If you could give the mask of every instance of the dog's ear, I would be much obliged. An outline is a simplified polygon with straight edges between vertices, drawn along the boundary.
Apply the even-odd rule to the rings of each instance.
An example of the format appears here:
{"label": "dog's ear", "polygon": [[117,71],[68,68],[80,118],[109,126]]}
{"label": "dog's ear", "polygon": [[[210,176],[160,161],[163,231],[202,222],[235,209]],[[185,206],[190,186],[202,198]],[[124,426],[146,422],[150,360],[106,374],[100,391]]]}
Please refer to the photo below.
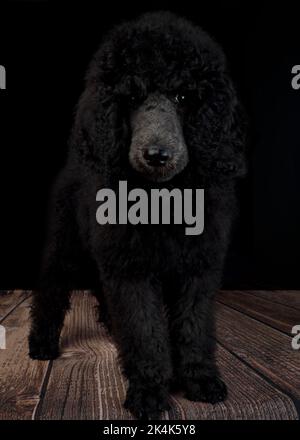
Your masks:
{"label": "dog's ear", "polygon": [[90,154],[92,154],[94,144],[96,140],[96,105],[92,89],[86,88],[80,98],[75,111],[75,118],[70,139],[70,146],[73,154],[81,160],[87,159]]}
{"label": "dog's ear", "polygon": [[224,71],[209,78],[207,82],[207,93],[204,99],[203,104],[192,116],[189,128],[185,134],[188,140],[188,144],[193,146],[192,150],[195,157],[194,163],[197,164],[198,172],[214,180],[242,177],[246,174],[246,137],[247,129],[245,113],[243,108],[239,101],[235,89],[229,76]]}
{"label": "dog's ear", "polygon": [[107,171],[107,175],[111,174],[109,169],[118,166],[116,158],[121,158],[120,151],[126,150],[120,147],[124,140],[123,128],[118,109],[118,103],[114,100],[112,90],[109,90],[109,86],[99,83],[89,82],[79,100],[76,110],[74,123],[70,139],[70,146],[71,152],[76,161],[82,165],[87,164],[90,169],[99,170],[100,168],[104,176]]}
{"label": "dog's ear", "polygon": [[214,165],[216,172],[229,177],[242,177],[247,173],[246,158],[246,147],[247,127],[245,111],[238,98],[237,94],[229,77],[225,77],[225,88],[224,99],[220,116],[221,123],[219,127],[219,139],[216,158]]}
{"label": "dog's ear", "polygon": [[107,103],[107,106],[102,98],[100,88],[92,84],[87,84],[87,85],[78,102],[75,113],[75,118],[70,140],[70,146],[74,153],[81,160],[94,159],[97,163],[100,159],[99,150],[103,144],[100,138],[103,131],[99,130],[101,125],[113,125],[113,121],[109,120],[108,115],[112,116],[114,112],[109,112],[111,104]]}

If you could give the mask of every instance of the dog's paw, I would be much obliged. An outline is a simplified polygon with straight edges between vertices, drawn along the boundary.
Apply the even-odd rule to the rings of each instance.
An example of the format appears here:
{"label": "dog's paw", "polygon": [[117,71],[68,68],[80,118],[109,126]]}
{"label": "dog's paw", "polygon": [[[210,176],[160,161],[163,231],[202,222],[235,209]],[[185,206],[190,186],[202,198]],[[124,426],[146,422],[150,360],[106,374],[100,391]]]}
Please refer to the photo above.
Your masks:
{"label": "dog's paw", "polygon": [[185,395],[189,400],[196,401],[200,401],[214,404],[225,400],[227,396],[227,388],[224,382],[217,376],[208,376],[195,380],[187,380],[185,383]]}
{"label": "dog's paw", "polygon": [[29,337],[29,355],[31,359],[38,360],[51,360],[56,359],[59,355],[59,345],[57,341],[45,340],[37,339],[31,335]]}
{"label": "dog's paw", "polygon": [[155,420],[159,419],[162,412],[170,409],[170,406],[168,402],[168,393],[166,388],[162,387],[157,387],[153,388],[137,386],[130,385],[127,394],[126,400],[123,406],[130,411],[136,418],[143,420]]}

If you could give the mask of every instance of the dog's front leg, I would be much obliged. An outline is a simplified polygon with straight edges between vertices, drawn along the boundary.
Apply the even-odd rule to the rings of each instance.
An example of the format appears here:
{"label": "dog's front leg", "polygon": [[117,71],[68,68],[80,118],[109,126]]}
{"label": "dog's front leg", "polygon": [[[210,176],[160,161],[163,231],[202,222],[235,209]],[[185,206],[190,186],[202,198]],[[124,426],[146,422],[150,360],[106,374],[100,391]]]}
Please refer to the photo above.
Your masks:
{"label": "dog's front leg", "polygon": [[168,385],[172,375],[167,326],[159,293],[147,280],[136,281],[123,279],[116,281],[115,276],[114,279],[104,283],[108,306],[112,322],[112,330],[118,345],[123,371],[129,382],[125,407],[131,411],[137,418],[152,419],[158,418],[161,411],[168,409]]}
{"label": "dog's front leg", "polygon": [[174,305],[171,311],[170,318],[171,334],[174,357],[174,365],[176,365],[175,378],[176,383],[185,390],[187,398],[191,400],[208,402],[213,403],[224,400],[227,394],[226,386],[220,379],[214,356],[215,349],[214,328],[214,303],[213,299],[215,287],[208,274],[202,278],[194,277],[186,281],[182,287],[179,300]]}
{"label": "dog's front leg", "polygon": [[69,306],[69,291],[65,289],[55,287],[51,288],[50,287],[42,290],[34,291],[31,312],[31,328],[29,338],[29,354],[32,359],[45,360],[54,359],[59,356],[59,339],[64,320],[65,314]]}
{"label": "dog's front leg", "polygon": [[48,228],[48,238],[43,257],[43,261],[41,274],[37,289],[33,293],[31,312],[31,327],[29,337],[29,354],[31,358],[40,360],[55,359],[59,354],[59,339],[64,320],[65,314],[69,307],[70,289],[70,281],[79,268],[76,256],[80,254],[80,247],[76,223],[75,222],[75,214],[71,209],[68,196],[70,191],[64,186],[60,186],[53,195],[51,216]]}

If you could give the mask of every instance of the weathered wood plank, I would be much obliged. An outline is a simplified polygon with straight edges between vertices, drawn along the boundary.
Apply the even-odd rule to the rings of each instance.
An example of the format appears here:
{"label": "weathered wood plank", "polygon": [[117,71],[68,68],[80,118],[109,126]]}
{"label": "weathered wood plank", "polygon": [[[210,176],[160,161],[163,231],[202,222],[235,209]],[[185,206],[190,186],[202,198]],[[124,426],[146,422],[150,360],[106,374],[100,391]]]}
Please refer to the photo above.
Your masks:
{"label": "weathered wood plank", "polygon": [[263,298],[272,302],[281,304],[300,310],[300,290],[287,291],[279,290],[272,291],[266,290],[246,290],[247,293],[253,295],[257,297]]}
{"label": "weathered wood plank", "polygon": [[176,404],[172,408],[170,414],[171,419],[176,419],[227,420],[289,420],[298,418],[297,412],[291,399],[276,389],[261,377],[254,371],[218,344],[216,356],[218,365],[222,376],[228,387],[228,397],[226,401],[214,405],[189,401],[181,397],[177,396],[172,397]]}
{"label": "weathered wood plank", "polygon": [[226,306],[218,303],[216,308],[217,328],[217,340],[221,342],[226,348],[233,352],[250,365],[270,379],[274,383],[294,396],[300,399],[300,372],[299,351],[293,350],[291,344],[292,338],[270,327]]}
{"label": "weathered wood plank", "polygon": [[217,298],[218,301],[238,310],[290,335],[292,328],[296,325],[300,324],[300,310],[280,304],[272,302],[258,296],[251,295],[242,291],[225,291],[218,293]]}
{"label": "weathered wood plank", "polygon": [[123,409],[122,404],[125,394],[125,384],[121,376],[120,370],[116,360],[116,350],[104,327],[98,323],[95,310],[96,300],[87,292],[80,292],[72,296],[72,307],[66,318],[62,335],[61,346],[62,354],[60,358],[54,361],[48,385],[43,399],[38,407],[35,415],[35,419],[76,419],[80,420],[89,419],[131,419],[131,415]]}
{"label": "weathered wood plank", "polygon": [[[95,307],[95,299],[86,292],[73,295],[71,312],[67,316],[62,336],[62,356],[54,361],[48,385],[43,399],[40,403],[35,414],[35,419],[104,419],[117,420],[132,419],[131,414],[123,408],[123,402],[125,398],[126,384],[117,361],[117,354],[115,346],[103,327],[96,322]],[[215,405],[191,402],[185,399],[179,394],[172,396],[170,400],[172,406],[170,412],[163,415],[163,419],[290,419],[298,418],[296,412],[290,399],[262,379],[252,370],[220,346],[217,355],[221,370],[229,389],[229,398],[226,402]]]}
{"label": "weathered wood plank", "polygon": [[29,291],[17,290],[13,290],[15,291],[5,291],[7,292],[1,294],[0,299],[0,323],[4,320],[7,315],[25,299],[27,298],[30,293]]}
{"label": "weathered wood plank", "polygon": [[0,350],[0,420],[19,419],[31,419],[34,410],[38,402],[42,383],[48,366],[48,362],[40,362],[30,360],[27,354],[28,350],[27,342],[27,338],[29,323],[29,298],[18,305],[2,322],[6,330],[6,350]]}

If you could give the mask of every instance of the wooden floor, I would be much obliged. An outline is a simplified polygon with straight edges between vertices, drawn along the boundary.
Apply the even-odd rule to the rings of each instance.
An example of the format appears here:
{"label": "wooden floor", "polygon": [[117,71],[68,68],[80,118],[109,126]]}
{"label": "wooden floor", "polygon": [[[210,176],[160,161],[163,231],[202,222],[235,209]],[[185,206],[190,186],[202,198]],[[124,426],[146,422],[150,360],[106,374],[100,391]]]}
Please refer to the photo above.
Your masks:
{"label": "wooden floor", "polygon": [[[14,291],[0,294],[0,324],[6,328],[6,350],[0,350],[0,419],[132,419],[131,415],[122,406],[125,395],[126,385],[118,366],[115,346],[103,327],[96,322],[95,299],[87,292],[78,292],[73,294],[71,311],[67,316],[62,336],[62,356],[53,362],[31,361],[27,355],[28,316],[30,301],[30,292]],[[226,402],[214,405],[190,402],[179,394],[170,396],[171,410],[162,416],[166,419],[298,419],[300,410],[300,351],[293,350],[291,344],[291,328],[300,324],[300,292],[290,291],[223,291],[217,296],[217,335],[218,345],[217,358],[220,369],[228,387],[229,396]]]}

